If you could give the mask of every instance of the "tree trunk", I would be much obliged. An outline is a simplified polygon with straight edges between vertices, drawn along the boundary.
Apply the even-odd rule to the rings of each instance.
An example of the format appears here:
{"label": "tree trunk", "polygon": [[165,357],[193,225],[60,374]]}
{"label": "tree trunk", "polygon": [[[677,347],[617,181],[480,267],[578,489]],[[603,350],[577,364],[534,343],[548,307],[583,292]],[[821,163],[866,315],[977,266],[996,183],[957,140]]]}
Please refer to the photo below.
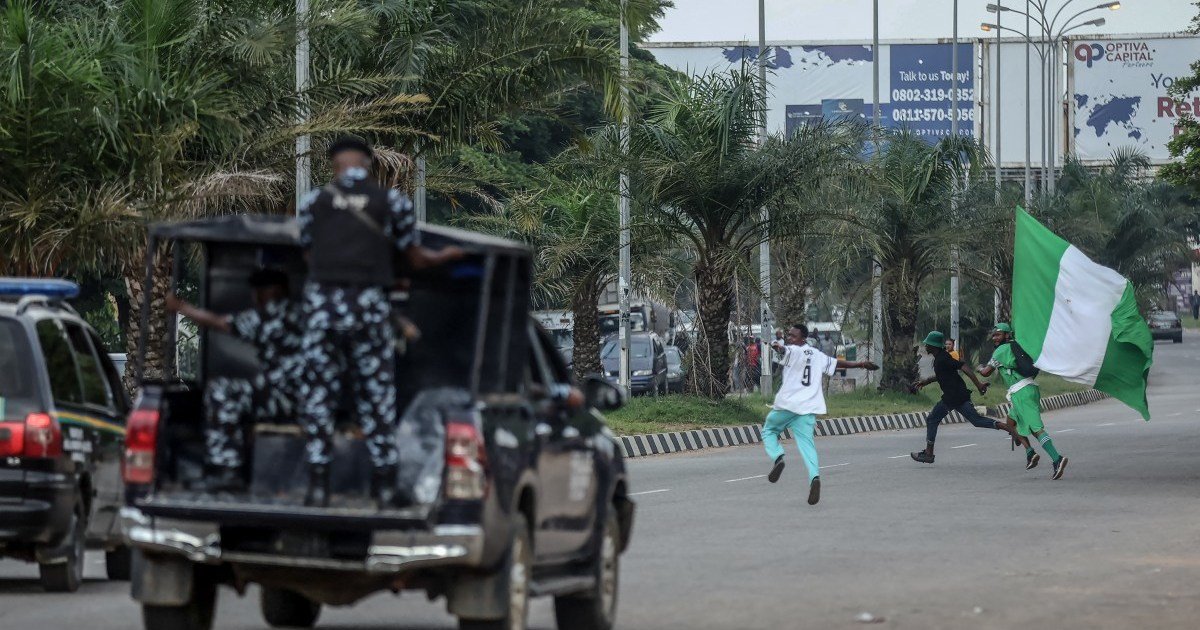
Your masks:
{"label": "tree trunk", "polygon": [[572,299],[574,348],[573,353],[573,368],[576,378],[581,382],[586,376],[603,372],[600,356],[601,344],[598,322],[598,301],[605,284],[599,280],[588,280],[580,283]]}
{"label": "tree trunk", "polygon": [[914,349],[918,308],[918,285],[916,276],[904,264],[898,269],[885,270],[882,280],[884,349],[880,389],[907,393],[909,385],[918,377],[917,359]]}
{"label": "tree trunk", "polygon": [[710,260],[702,260],[696,266],[695,271],[698,294],[697,307],[700,320],[698,330],[700,337],[696,346],[694,366],[697,392],[713,400],[722,400],[729,391],[730,375],[730,362],[728,328],[732,307],[733,294],[731,285],[733,275],[726,265],[720,263],[720,254],[710,254]]}
{"label": "tree trunk", "polygon": [[168,320],[165,308],[165,297],[170,287],[172,269],[171,258],[163,249],[155,256],[153,282],[151,290],[150,315],[148,319],[147,343],[143,354],[139,354],[139,350],[145,290],[145,268],[146,250],[143,246],[135,252],[130,263],[125,265],[123,272],[128,300],[128,327],[125,331],[126,349],[128,358],[125,369],[124,380],[127,391],[135,395],[140,384],[136,379],[136,370],[138,363],[144,356],[143,380],[163,380],[167,367],[167,355],[164,347],[168,330]]}

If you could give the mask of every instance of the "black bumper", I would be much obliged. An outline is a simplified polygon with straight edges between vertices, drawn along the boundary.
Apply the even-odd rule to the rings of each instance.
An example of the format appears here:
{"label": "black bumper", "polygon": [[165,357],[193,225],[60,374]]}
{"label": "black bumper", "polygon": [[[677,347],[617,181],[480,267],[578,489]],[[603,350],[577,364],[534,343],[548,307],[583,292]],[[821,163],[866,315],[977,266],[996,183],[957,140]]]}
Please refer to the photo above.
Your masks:
{"label": "black bumper", "polygon": [[1181,337],[1182,333],[1182,329],[1157,329],[1151,328],[1152,340],[1173,340]]}
{"label": "black bumper", "polygon": [[0,477],[6,486],[12,489],[19,478],[21,489],[19,496],[0,496],[0,546],[10,543],[52,544],[60,540],[67,530],[76,500],[76,485],[70,475],[52,472],[30,471],[12,468],[0,469]]}

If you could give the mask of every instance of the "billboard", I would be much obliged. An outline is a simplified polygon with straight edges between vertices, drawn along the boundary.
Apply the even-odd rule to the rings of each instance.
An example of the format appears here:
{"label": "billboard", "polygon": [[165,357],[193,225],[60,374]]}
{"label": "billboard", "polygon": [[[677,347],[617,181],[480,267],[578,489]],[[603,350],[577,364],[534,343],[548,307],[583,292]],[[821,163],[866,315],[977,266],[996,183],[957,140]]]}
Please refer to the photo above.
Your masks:
{"label": "billboard", "polygon": [[1200,97],[1176,102],[1167,93],[1176,78],[1190,74],[1190,65],[1200,59],[1200,37],[1171,38],[1073,40],[1068,44],[1073,76],[1073,97],[1071,101],[1075,149],[1079,158],[1086,161],[1106,160],[1119,148],[1136,148],[1156,162],[1164,162],[1170,159],[1167,143],[1176,134],[1176,124],[1180,116],[1200,111]]}
{"label": "billboard", "polygon": [[[807,120],[854,117],[869,121],[873,116],[873,68],[875,52],[869,44],[780,45],[768,45],[767,54],[771,86],[768,102],[768,129],[773,132],[790,132]],[[885,127],[906,127],[921,135],[934,139],[950,135],[951,130],[952,84],[952,45],[945,43],[893,43],[880,45],[880,69],[881,121]],[[758,47],[732,43],[670,44],[646,43],[645,47],[664,65],[688,74],[724,71],[756,63]],[[959,43],[959,127],[962,135],[974,135],[975,48],[973,43]]]}

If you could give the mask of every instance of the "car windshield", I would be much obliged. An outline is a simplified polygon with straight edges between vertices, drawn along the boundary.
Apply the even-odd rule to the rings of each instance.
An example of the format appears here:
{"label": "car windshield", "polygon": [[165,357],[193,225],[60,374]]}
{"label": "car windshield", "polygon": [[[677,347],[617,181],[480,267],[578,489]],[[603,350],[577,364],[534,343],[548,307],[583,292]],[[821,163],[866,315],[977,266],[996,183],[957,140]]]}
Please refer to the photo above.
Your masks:
{"label": "car windshield", "polygon": [[673,347],[671,347],[666,349],[666,357],[667,363],[670,368],[677,368],[681,366],[682,362],[680,353],[678,349]]}
{"label": "car windshield", "polygon": [[[631,346],[631,359],[647,359],[650,355],[650,344],[648,340],[642,339],[632,339],[630,344]],[[614,339],[607,342],[602,351],[602,359],[614,359],[620,357],[620,351],[618,342]]]}
{"label": "car windshield", "polygon": [[[619,329],[619,315],[607,315],[599,318],[598,324],[600,331],[602,337],[612,334],[616,334]],[[645,321],[642,313],[634,312],[630,312],[630,330],[636,332],[645,330]]]}
{"label": "car windshield", "polygon": [[24,331],[16,320],[0,318],[0,420],[21,420],[29,413],[38,411],[36,381],[32,364],[33,356]]}
{"label": "car windshield", "polygon": [[1173,322],[1177,316],[1171,313],[1163,312],[1153,313],[1151,318],[1157,321],[1169,322]]}

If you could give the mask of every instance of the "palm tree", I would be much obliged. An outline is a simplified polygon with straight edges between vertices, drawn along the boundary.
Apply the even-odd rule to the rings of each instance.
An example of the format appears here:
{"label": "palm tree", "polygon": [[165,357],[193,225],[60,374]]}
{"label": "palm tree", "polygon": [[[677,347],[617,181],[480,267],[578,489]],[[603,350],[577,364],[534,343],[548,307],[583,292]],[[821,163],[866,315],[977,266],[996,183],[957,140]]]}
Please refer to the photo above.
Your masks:
{"label": "palm tree", "polygon": [[870,183],[857,210],[860,216],[850,224],[860,230],[865,243],[882,268],[884,350],[880,388],[903,392],[916,379],[917,368],[913,351],[921,285],[933,276],[949,268],[951,245],[960,243],[963,234],[971,231],[960,219],[970,213],[955,214],[951,203],[959,183],[973,171],[977,173],[986,165],[983,151],[972,138],[947,138],[935,145],[909,131],[903,130],[887,134],[870,163]]}
{"label": "palm tree", "polygon": [[[597,163],[607,163],[610,175],[622,164],[634,175],[634,189],[645,202],[638,204],[648,230],[666,242],[687,245],[696,259],[692,272],[696,282],[701,349],[697,374],[700,393],[717,400],[727,394],[730,361],[728,330],[733,303],[732,280],[740,263],[771,233],[778,236],[800,232],[812,208],[800,202],[821,187],[821,181],[857,159],[861,135],[858,129],[820,124],[805,127],[788,139],[776,135],[759,142],[760,121],[765,114],[765,87],[753,71],[743,70],[670,81],[663,101],[634,130],[628,160],[622,160],[619,151],[595,152]],[[617,146],[615,129],[604,132],[607,147]],[[762,208],[771,207],[771,221],[762,220]]]}

